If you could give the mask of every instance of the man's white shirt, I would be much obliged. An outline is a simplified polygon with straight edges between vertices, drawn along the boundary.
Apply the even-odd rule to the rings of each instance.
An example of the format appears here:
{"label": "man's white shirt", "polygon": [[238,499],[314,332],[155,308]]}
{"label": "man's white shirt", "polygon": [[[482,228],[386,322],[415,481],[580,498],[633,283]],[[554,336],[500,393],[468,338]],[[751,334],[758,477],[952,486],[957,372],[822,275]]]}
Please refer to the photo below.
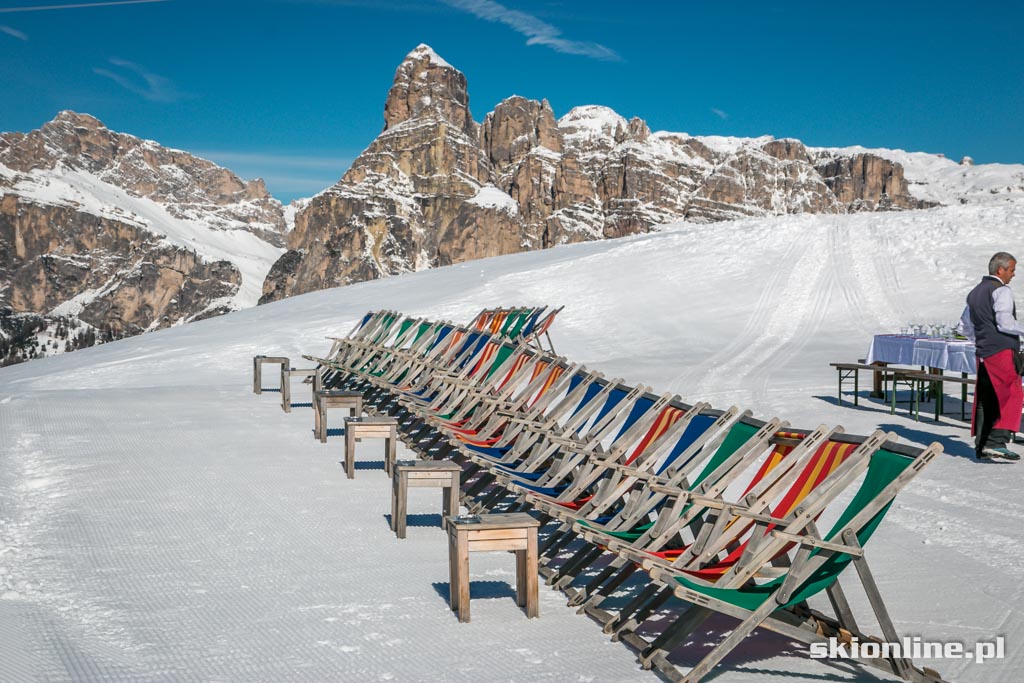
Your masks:
{"label": "man's white shirt", "polygon": [[[995,314],[997,329],[1003,333],[1024,337],[1024,327],[1013,316],[1014,303],[1012,291],[996,276],[988,275],[987,278],[995,279],[1002,285],[993,291],[992,295],[993,307]],[[960,332],[971,341],[975,343],[975,331],[970,319],[970,310],[968,305],[963,311],[960,322]]]}

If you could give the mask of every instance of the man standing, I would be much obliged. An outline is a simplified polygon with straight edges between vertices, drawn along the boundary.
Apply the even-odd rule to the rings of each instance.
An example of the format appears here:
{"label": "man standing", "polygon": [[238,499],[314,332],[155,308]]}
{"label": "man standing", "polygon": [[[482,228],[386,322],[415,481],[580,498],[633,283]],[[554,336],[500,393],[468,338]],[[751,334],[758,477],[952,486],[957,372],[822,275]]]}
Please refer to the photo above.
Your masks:
{"label": "man standing", "polygon": [[1020,426],[1024,395],[1014,359],[1020,347],[1020,339],[1024,334],[1024,328],[1017,322],[1013,295],[1008,285],[1015,275],[1016,258],[1005,252],[1000,252],[991,257],[988,267],[989,274],[967,295],[967,305],[961,318],[963,333],[976,344],[977,380],[972,417],[972,433],[975,437],[976,457],[980,460],[1000,459],[1016,461],[1021,457],[1007,447]]}

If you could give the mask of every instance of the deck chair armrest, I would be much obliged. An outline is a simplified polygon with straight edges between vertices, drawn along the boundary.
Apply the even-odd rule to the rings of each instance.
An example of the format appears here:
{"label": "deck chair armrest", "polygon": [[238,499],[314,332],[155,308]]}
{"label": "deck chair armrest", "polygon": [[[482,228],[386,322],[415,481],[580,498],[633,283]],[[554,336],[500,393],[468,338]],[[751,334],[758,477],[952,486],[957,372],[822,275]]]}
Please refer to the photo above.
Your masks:
{"label": "deck chair armrest", "polygon": [[696,504],[716,509],[723,510],[725,515],[733,515],[749,519],[766,524],[773,524],[777,526],[786,526],[792,521],[765,514],[756,513],[740,505],[723,501],[719,499],[709,498],[698,496],[693,496],[691,501]]}
{"label": "deck chair armrest", "polygon": [[536,425],[538,420],[526,417],[522,417],[517,413],[513,413],[509,411],[496,411],[496,414],[506,418],[508,422],[517,424]]}
{"label": "deck chair armrest", "polygon": [[807,545],[825,550],[846,554],[857,557],[862,557],[864,554],[864,549],[860,548],[838,543],[829,542],[809,536],[794,534],[779,530],[772,530],[771,535],[776,538],[803,545]]}
{"label": "deck chair armrest", "polygon": [[654,492],[663,495],[674,498],[683,495],[689,495],[690,492],[679,487],[662,484],[650,484],[649,489]]}
{"label": "deck chair armrest", "polygon": [[571,447],[576,447],[582,444],[578,439],[545,433],[543,436],[552,443],[560,446]]}
{"label": "deck chair armrest", "polygon": [[647,470],[639,469],[630,465],[626,465],[614,462],[604,463],[604,466],[614,469],[628,476],[645,479],[652,477],[652,473]]}
{"label": "deck chair armrest", "polygon": [[323,365],[329,364],[330,360],[314,356],[303,354],[302,357],[303,359]]}
{"label": "deck chair armrest", "polygon": [[498,396],[485,395],[476,397],[476,402],[492,405],[501,405],[508,406],[513,405],[508,400]]}

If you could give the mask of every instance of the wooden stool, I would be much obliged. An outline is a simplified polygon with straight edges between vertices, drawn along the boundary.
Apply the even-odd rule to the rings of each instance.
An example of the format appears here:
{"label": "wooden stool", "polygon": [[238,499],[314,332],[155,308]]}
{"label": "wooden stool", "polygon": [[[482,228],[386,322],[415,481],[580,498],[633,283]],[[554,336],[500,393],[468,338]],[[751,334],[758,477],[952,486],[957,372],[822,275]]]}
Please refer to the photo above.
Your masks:
{"label": "wooden stool", "polygon": [[527,616],[531,618],[539,616],[538,593],[538,564],[537,541],[539,521],[525,513],[481,514],[479,522],[460,521],[458,516],[447,517],[448,527],[450,571],[450,608],[458,612],[459,622],[470,622],[469,553],[479,551],[515,550],[516,554],[516,588],[517,604],[525,606]]}
{"label": "wooden stool", "polygon": [[362,414],[362,393],[355,391],[329,390],[322,390],[315,393],[314,408],[314,436],[319,439],[322,443],[326,443],[327,437],[327,408],[348,408],[351,416],[356,418]]}
{"label": "wooden stool", "polygon": [[302,369],[291,368],[285,363],[281,368],[281,384],[282,408],[285,412],[290,413],[292,405],[291,400],[291,378],[296,377],[307,378],[315,376],[320,371],[316,368]]}
{"label": "wooden stool", "polygon": [[463,468],[458,464],[450,461],[427,461],[422,460],[407,463],[401,462],[394,466],[392,500],[391,526],[397,537],[403,540],[406,536],[408,487],[439,487],[443,489],[442,528],[446,527],[446,521],[449,516],[458,513],[459,505],[460,477]]}
{"label": "wooden stool", "polygon": [[[345,429],[345,466],[348,479],[354,478],[355,443],[363,438],[385,438],[385,470],[389,475],[391,471],[390,463],[394,463],[395,459],[397,436],[397,420],[389,417],[350,417],[344,419]],[[324,416],[324,434],[326,434],[326,416]]]}
{"label": "wooden stool", "polygon": [[283,367],[290,367],[290,360],[286,357],[275,357],[262,355],[258,355],[253,358],[253,390],[255,394],[262,394],[262,367],[264,363],[279,364]]}

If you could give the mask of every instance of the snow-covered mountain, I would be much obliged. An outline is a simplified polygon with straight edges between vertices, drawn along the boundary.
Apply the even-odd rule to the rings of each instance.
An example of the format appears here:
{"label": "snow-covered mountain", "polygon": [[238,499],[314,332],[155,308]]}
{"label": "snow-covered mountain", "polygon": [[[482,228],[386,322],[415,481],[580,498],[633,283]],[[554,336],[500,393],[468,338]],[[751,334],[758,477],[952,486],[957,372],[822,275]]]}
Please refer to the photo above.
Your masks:
{"label": "snow-covered mountain", "polygon": [[[112,132],[91,116],[65,111],[35,132],[0,134],[0,310],[0,328],[5,347],[0,362],[33,352],[44,355],[106,339],[131,335],[255,305],[268,269],[282,251],[285,217],[281,204],[269,195],[261,180],[246,182],[211,162],[130,135]],[[33,348],[29,338],[34,331],[43,335],[43,348]]]}
{"label": "snow-covered mountain", "polygon": [[[541,587],[541,618],[526,619],[512,598],[514,563],[506,553],[482,553],[472,558],[473,622],[460,625],[447,607],[448,555],[445,533],[436,526],[439,497],[429,489],[410,494],[410,512],[420,516],[405,540],[397,540],[386,522],[391,484],[378,468],[381,442],[363,441],[355,480],[347,480],[340,466],[342,443],[334,436],[324,445],[310,438],[311,409],[282,413],[277,393],[251,393],[251,356],[321,354],[368,309],[390,308],[435,319],[467,320],[485,305],[566,305],[550,333],[558,352],[605,374],[725,408],[734,404],[765,420],[775,415],[797,427],[837,426],[861,436],[880,428],[906,443],[941,442],[945,452],[901,492],[865,552],[897,631],[932,642],[974,643],[1005,637],[1005,658],[978,663],[971,659],[917,660],[952,681],[999,683],[1018,680],[1024,667],[1024,611],[1020,610],[1024,557],[1020,464],[977,464],[949,386],[947,415],[939,425],[867,399],[863,376],[860,408],[836,405],[836,373],[827,363],[864,357],[873,333],[897,330],[908,323],[953,322],[993,251],[1017,248],[1024,202],[991,201],[916,211],[764,217],[709,224],[684,222],[647,234],[482,260],[319,292],[0,371],[0,680],[244,680],[655,681],[623,644],[610,642],[596,623],[566,607],[562,593]],[[731,683],[897,680],[849,663],[817,662],[787,639],[759,630],[726,659],[715,680]],[[718,618],[679,652],[682,662],[696,661],[736,623]],[[856,614],[864,614],[868,603],[850,566],[842,587]]]}
{"label": "snow-covered mountain", "polygon": [[605,106],[579,106],[557,120],[548,102],[513,96],[503,101],[478,124],[471,115],[466,77],[429,47],[421,44],[400,63],[384,106],[385,129],[357,159],[337,184],[309,200],[308,207],[297,212],[286,255],[275,265],[265,284],[263,302],[304,292],[484,257],[549,247],[553,245],[643,233],[658,225],[679,220],[704,223],[758,216],[910,209],[1013,198],[1024,193],[1024,166],[958,164],[934,155],[865,148],[810,148],[793,139],[719,137],[651,130],[639,117],[628,120]]}

